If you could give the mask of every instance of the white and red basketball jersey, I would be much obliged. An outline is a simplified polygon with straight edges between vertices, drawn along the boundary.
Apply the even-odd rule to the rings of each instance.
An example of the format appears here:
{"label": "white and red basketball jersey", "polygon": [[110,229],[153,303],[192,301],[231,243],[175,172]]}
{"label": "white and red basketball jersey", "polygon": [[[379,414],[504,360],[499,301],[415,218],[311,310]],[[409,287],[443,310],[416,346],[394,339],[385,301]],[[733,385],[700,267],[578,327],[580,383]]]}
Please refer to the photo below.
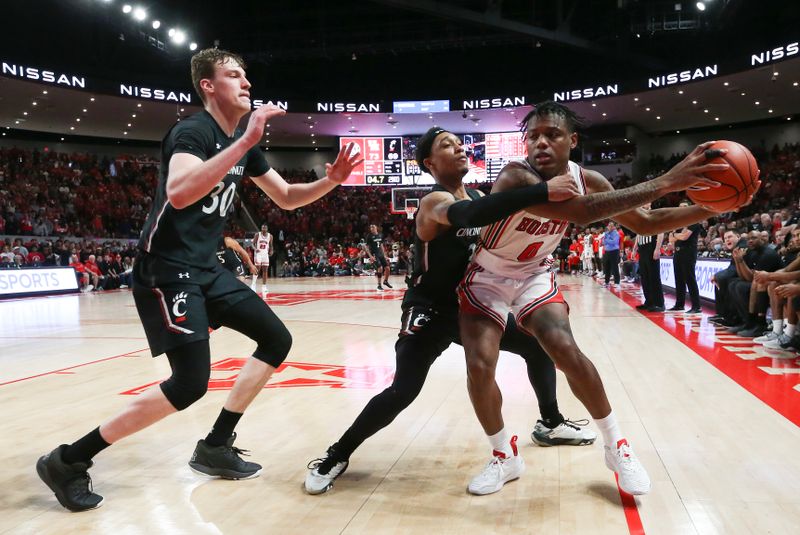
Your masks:
{"label": "white and red basketball jersey", "polygon": [[[488,271],[501,276],[514,279],[523,279],[536,274],[546,272],[552,263],[547,259],[558,246],[570,222],[566,220],[553,220],[536,216],[523,210],[482,229],[481,236],[481,243],[472,260]],[[568,161],[570,175],[574,177],[581,195],[586,193],[583,171],[579,165]],[[536,173],[526,160],[522,162],[531,172]]]}
{"label": "white and red basketball jersey", "polygon": [[263,236],[259,231],[256,236],[255,245],[255,251],[258,253],[268,253],[272,236],[269,232]]}
{"label": "white and red basketball jersey", "polygon": [[592,246],[593,239],[591,235],[584,235],[583,240],[583,245],[582,254],[588,257],[593,257],[593,244]]}

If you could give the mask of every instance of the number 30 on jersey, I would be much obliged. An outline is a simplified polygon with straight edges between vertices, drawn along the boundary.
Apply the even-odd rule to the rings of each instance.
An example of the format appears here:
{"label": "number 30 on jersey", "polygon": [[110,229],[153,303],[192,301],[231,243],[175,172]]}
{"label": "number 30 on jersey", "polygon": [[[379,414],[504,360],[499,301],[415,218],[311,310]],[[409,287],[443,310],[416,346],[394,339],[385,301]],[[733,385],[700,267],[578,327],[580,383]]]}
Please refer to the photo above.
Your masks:
{"label": "number 30 on jersey", "polygon": [[[202,211],[207,214],[212,214],[219,209],[219,216],[225,218],[233,202],[236,186],[236,182],[231,182],[226,189],[224,182],[221,181],[216,185],[214,189],[210,194],[208,201],[210,201],[210,205],[203,204]],[[224,192],[221,191],[225,188]]]}

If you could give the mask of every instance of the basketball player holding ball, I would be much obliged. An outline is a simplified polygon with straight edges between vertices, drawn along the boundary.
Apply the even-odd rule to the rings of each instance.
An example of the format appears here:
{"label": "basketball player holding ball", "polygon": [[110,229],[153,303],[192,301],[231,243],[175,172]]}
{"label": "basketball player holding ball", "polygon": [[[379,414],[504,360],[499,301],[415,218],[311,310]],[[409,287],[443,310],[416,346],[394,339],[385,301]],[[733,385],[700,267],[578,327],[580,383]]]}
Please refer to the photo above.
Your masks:
{"label": "basketball player holding ball", "polygon": [[[502,414],[502,397],[495,381],[499,345],[509,313],[513,313],[521,330],[533,335],[567,377],[570,387],[592,416],[603,435],[606,466],[618,474],[620,488],[631,494],[645,494],[651,489],[649,476],[637,459],[616,421],[597,370],[577,346],[570,328],[567,305],[545,265],[546,257],[554,248],[570,221],[583,225],[608,217],[637,233],[650,235],[688,225],[714,216],[717,212],[698,206],[645,210],[638,208],[670,192],[684,190],[690,187],[715,188],[719,185],[706,177],[705,173],[727,173],[731,167],[725,162],[709,163],[707,157],[726,157],[726,148],[706,154],[715,142],[703,143],[663,176],[616,192],[607,179],[597,172],[583,169],[569,159],[571,149],[576,147],[582,119],[566,106],[548,101],[538,105],[523,120],[528,157],[523,162],[511,162],[501,172],[492,189],[493,193],[525,187],[569,172],[578,182],[582,195],[564,202],[534,205],[484,229],[480,246],[459,288],[461,338],[467,355],[469,392],[477,416],[492,446],[493,456],[482,472],[471,481],[469,491],[476,494],[496,492],[507,482],[520,476],[525,468],[510,433],[505,429]],[[750,197],[739,196],[737,202],[744,204]]]}
{"label": "basketball player holding ball", "polygon": [[341,150],[334,164],[326,164],[327,176],[308,184],[288,184],[268,163],[258,146],[268,120],[286,113],[270,104],[252,111],[245,131],[236,128],[242,118],[251,112],[250,89],[241,56],[218,49],[205,49],[191,57],[192,82],[204,105],[204,110],[173,125],[162,142],[160,175],[151,212],[144,226],[133,274],[133,295],[153,357],[166,353],[173,374],[158,386],[146,390],[120,412],[72,444],[63,444],[37,460],[37,473],[63,506],[74,513],[99,507],[104,499],[94,491],[87,471],[93,464],[92,458],[107,447],[194,403],[206,393],[210,374],[209,327],[227,326],[257,341],[256,351],[245,363],[209,435],[198,441],[189,465],[194,470],[207,475],[229,479],[256,477],[262,466],[239,457],[243,450],[233,446],[236,426],[243,413],[287,355],[293,342],[290,333],[268,305],[219,263],[215,253],[238,185],[245,174],[281,208],[292,209],[314,202],[345,181],[359,161],[351,144]]}
{"label": "basketball player holding ball", "polygon": [[[415,222],[414,267],[402,305],[401,327],[396,344],[396,370],[392,384],[370,400],[351,426],[327,451],[324,456],[311,462],[304,486],[308,494],[321,494],[331,489],[335,480],[348,468],[350,457],[365,440],[387,426],[417,397],[435,360],[453,343],[460,343],[458,332],[456,289],[478,240],[480,226],[491,223],[528,205],[550,201],[557,202],[573,197],[578,191],[572,177],[558,177],[549,182],[497,195],[484,196],[478,190],[464,187],[462,180],[468,170],[467,154],[459,137],[435,126],[419,139],[416,157],[422,169],[434,177],[436,184],[422,200]],[[555,367],[534,339],[519,331],[511,317],[501,343],[502,349],[521,355],[526,361],[529,379],[536,393],[541,417],[534,429],[531,439],[543,446],[592,444],[597,436],[594,432],[564,418],[558,410]]]}

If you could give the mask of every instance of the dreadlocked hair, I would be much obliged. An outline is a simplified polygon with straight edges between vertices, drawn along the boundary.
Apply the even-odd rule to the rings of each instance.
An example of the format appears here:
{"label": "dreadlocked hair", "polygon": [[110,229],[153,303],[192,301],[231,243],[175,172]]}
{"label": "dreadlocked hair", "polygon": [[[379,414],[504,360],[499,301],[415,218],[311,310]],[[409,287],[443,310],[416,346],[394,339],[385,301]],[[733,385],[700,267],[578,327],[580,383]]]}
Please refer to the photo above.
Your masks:
{"label": "dreadlocked hair", "polygon": [[573,133],[584,127],[588,126],[588,121],[564,105],[548,100],[534,105],[534,109],[525,116],[521,123],[520,132],[526,132],[530,120],[534,117],[541,118],[547,116],[555,116],[562,117],[565,121],[569,132]]}

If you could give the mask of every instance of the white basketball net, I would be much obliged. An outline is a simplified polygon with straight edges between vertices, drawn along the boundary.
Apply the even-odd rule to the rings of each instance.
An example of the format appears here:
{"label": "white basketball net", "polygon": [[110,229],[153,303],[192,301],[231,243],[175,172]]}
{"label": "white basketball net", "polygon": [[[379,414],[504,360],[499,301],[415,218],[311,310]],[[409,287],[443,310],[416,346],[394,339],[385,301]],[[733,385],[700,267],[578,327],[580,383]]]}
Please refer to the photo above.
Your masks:
{"label": "white basketball net", "polygon": [[414,219],[415,214],[417,210],[417,206],[409,205],[408,204],[405,208],[406,213],[409,220]]}

